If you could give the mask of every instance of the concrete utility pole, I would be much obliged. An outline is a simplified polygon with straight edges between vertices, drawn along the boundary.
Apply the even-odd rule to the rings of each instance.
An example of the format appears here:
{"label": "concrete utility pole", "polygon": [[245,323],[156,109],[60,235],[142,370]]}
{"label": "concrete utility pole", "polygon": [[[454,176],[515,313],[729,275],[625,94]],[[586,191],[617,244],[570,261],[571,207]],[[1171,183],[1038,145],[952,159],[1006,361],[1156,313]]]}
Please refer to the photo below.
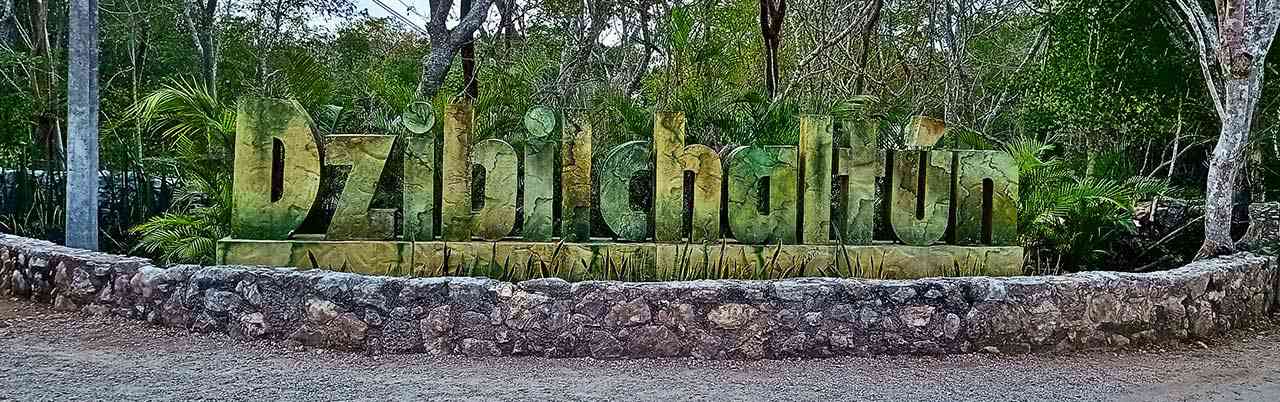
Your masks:
{"label": "concrete utility pole", "polygon": [[98,250],[98,219],[99,99],[98,76],[99,72],[98,23],[98,0],[73,0],[70,5],[68,51],[68,129],[66,199],[66,246],[94,250]]}

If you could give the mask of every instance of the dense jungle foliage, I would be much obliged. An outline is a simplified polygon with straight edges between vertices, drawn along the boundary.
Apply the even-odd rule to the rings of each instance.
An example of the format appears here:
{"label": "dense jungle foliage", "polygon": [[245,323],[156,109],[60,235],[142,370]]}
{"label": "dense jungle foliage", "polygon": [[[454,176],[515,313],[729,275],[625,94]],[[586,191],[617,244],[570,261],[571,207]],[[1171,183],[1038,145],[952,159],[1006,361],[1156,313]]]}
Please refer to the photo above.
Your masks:
{"label": "dense jungle foliage", "polygon": [[[805,112],[846,116],[865,111],[882,118],[881,139],[891,148],[907,119],[921,114],[945,120],[955,133],[943,139],[947,147],[1001,149],[1015,155],[1022,172],[1020,228],[1032,273],[1142,267],[1141,255],[1121,241],[1137,233],[1136,205],[1157,198],[1202,199],[1207,166],[1220,127],[1192,46],[1181,38],[1169,0],[853,0],[463,0],[459,3],[400,0],[101,0],[101,155],[106,205],[101,236],[104,249],[149,255],[173,262],[212,262],[216,240],[228,234],[232,137],[236,99],[246,96],[286,97],[301,101],[322,133],[401,133],[406,108],[420,99],[439,109],[449,101],[471,97],[476,107],[480,138],[501,138],[521,147],[523,114],[534,105],[549,105],[594,122],[597,154],[628,140],[649,139],[654,109],[686,112],[691,140],[718,149],[741,144],[795,144],[797,117]],[[0,1],[0,216],[0,231],[59,241],[63,219],[60,167],[65,157],[67,0]],[[1280,174],[1280,79],[1266,81],[1252,127],[1244,202],[1276,197]],[[426,75],[445,52],[443,83],[435,91]],[[463,33],[471,7],[483,7],[474,35]],[[1264,74],[1280,78],[1280,55],[1268,59]]]}

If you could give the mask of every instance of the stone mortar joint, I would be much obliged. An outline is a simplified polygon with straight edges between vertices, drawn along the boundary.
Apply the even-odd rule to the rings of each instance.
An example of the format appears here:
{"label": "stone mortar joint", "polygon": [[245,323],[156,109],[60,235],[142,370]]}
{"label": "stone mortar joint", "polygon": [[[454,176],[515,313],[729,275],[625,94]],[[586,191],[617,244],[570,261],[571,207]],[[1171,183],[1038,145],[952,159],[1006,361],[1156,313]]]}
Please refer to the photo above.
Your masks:
{"label": "stone mortar joint", "polygon": [[441,355],[624,358],[661,357],[740,359],[988,352],[1015,353],[1076,350],[1210,338],[1264,319],[1276,290],[1277,259],[1248,253],[1197,262],[1172,271],[1136,274],[1093,271],[1061,276],[996,278],[986,277],[938,278],[903,281],[812,278],[769,281],[709,281],[635,283],[593,281],[572,283],[552,278],[513,283],[477,278],[392,278],[330,272],[242,266],[156,266],[146,259],[72,249],[38,240],[0,234],[0,295],[51,304],[58,310],[124,317],[197,332],[224,333],[238,339],[285,339],[308,346],[370,353],[423,353]]}

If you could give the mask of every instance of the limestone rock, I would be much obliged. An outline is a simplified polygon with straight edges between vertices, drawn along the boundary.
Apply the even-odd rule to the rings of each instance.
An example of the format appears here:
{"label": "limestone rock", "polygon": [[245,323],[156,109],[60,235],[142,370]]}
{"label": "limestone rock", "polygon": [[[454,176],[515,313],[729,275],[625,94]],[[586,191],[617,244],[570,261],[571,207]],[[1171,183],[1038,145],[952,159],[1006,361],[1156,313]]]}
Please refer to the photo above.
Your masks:
{"label": "limestone rock", "polygon": [[635,299],[628,302],[615,305],[610,309],[606,320],[610,325],[618,327],[627,327],[641,325],[649,323],[652,317],[652,312],[647,302],[642,299]]}
{"label": "limestone rock", "polygon": [[758,309],[749,305],[741,304],[726,304],[713,308],[707,315],[707,320],[717,328],[728,330],[734,330],[742,328],[754,321],[759,311]]}

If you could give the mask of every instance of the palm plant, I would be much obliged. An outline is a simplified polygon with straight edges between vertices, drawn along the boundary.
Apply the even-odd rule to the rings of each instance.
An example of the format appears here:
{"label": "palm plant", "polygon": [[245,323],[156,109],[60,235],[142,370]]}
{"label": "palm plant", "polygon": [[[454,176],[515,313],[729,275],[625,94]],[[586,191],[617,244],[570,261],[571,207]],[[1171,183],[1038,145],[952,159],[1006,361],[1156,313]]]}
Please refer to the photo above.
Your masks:
{"label": "palm plant", "polygon": [[173,81],[145,97],[128,111],[128,115],[148,132],[157,133],[171,156],[154,158],[150,161],[168,168],[179,182],[170,211],[133,228],[132,232],[142,236],[134,250],[156,255],[165,262],[213,263],[217,240],[228,235],[231,212],[231,179],[226,172],[230,171],[230,144],[234,137],[235,117],[233,110],[219,103],[202,84],[195,81]]}
{"label": "palm plant", "polygon": [[[1024,137],[1005,144],[1002,148],[1013,157],[1021,175],[1019,215],[1019,230],[1023,237],[1023,242],[1031,251],[1031,262],[1038,266],[1050,265],[1056,270],[1064,267],[1097,268],[1115,254],[1110,247],[1123,236],[1134,234],[1133,210],[1138,199],[1167,192],[1167,187],[1160,181],[1135,178],[1123,182],[1109,178],[1084,176],[1066,167],[1063,161],[1049,157],[1055,146],[1039,140]],[[1051,256],[1040,255],[1040,250],[1048,250]]]}

